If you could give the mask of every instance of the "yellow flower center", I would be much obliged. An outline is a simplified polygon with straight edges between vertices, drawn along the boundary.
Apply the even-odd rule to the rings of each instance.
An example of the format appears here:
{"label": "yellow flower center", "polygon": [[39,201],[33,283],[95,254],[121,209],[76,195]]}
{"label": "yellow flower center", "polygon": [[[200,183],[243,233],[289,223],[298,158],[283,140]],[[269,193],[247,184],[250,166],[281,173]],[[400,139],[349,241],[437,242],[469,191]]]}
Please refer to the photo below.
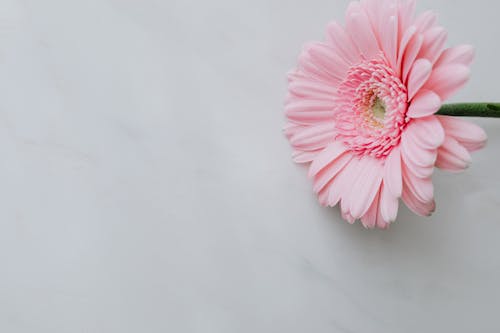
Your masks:
{"label": "yellow flower center", "polygon": [[383,121],[385,118],[386,108],[385,104],[382,100],[377,97],[372,107],[372,112],[374,117],[378,120]]}

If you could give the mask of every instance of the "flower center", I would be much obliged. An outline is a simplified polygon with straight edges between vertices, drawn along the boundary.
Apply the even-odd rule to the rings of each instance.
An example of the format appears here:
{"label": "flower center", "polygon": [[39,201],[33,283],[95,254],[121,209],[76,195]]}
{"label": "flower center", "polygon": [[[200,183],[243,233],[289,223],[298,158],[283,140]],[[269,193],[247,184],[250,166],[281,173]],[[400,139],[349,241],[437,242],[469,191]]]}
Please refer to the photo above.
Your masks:
{"label": "flower center", "polygon": [[367,61],[351,67],[346,78],[339,86],[338,93],[340,97],[335,113],[336,127],[339,139],[351,150],[359,155],[369,155],[379,158],[387,156],[390,152],[399,142],[402,131],[407,123],[406,113],[407,109],[407,89],[384,59]]}
{"label": "flower center", "polygon": [[373,116],[377,119],[381,121],[383,121],[385,117],[386,109],[386,107],[384,103],[381,99],[377,97],[375,100],[375,102],[372,107]]}

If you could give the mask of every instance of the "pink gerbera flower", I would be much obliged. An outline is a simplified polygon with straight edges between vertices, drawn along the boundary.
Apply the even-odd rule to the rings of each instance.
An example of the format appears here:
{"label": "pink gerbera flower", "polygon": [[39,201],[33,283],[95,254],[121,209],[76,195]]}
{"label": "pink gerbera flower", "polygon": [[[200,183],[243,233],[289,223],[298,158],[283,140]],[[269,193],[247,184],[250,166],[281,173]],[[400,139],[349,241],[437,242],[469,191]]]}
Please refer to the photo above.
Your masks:
{"label": "pink gerbera flower", "polygon": [[298,163],[310,163],[309,174],[314,180],[314,190],[323,206],[334,206],[340,203],[342,216],[351,223],[360,218],[365,227],[386,228],[397,216],[399,197],[417,215],[428,216],[435,210],[432,177],[434,166],[454,172],[464,170],[470,162],[469,152],[482,148],[486,140],[485,132],[476,125],[456,118],[435,115],[444,101],[465,84],[469,76],[469,67],[473,59],[473,48],[466,45],[444,49],[448,34],[437,22],[435,14],[426,12],[414,18],[415,1],[379,0],[351,1],[347,11],[345,28],[335,22],[328,25],[327,41],[308,44],[300,55],[298,67],[289,74],[289,95],[286,102],[286,114],[288,121],[285,131],[294,149],[294,160]]}

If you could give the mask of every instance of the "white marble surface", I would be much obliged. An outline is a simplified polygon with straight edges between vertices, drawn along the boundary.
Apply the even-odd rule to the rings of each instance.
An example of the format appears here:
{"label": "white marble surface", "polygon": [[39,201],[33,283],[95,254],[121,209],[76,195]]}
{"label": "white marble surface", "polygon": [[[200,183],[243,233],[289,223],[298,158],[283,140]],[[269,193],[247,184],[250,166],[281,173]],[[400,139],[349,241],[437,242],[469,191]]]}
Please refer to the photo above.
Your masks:
{"label": "white marble surface", "polygon": [[[500,121],[480,121],[491,137],[487,149],[474,155],[474,165],[462,175],[435,174],[438,212],[427,221],[402,208],[398,222],[388,231],[368,231],[342,222],[336,209],[321,209],[313,196],[305,170],[290,161],[290,149],[280,130],[284,123],[282,103],[285,92],[284,73],[294,65],[300,46],[307,40],[321,38],[328,19],[342,18],[347,0],[253,0],[0,0],[0,331],[9,333],[126,332],[304,333],[497,332],[500,328],[500,214]],[[450,30],[450,43],[467,42],[476,44],[478,54],[471,82],[454,100],[500,100],[500,50],[497,0],[421,1],[418,8],[433,8],[440,12],[441,22]]]}

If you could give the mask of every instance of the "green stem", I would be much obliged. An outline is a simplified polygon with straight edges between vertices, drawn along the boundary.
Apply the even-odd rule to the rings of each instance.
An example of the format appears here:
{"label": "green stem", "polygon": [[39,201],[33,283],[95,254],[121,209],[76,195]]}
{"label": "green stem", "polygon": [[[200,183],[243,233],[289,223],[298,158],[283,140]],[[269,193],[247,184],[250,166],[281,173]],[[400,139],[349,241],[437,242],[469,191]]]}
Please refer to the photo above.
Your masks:
{"label": "green stem", "polygon": [[500,118],[500,103],[457,103],[455,104],[444,104],[437,113],[439,115],[460,116],[465,117],[483,117]]}

